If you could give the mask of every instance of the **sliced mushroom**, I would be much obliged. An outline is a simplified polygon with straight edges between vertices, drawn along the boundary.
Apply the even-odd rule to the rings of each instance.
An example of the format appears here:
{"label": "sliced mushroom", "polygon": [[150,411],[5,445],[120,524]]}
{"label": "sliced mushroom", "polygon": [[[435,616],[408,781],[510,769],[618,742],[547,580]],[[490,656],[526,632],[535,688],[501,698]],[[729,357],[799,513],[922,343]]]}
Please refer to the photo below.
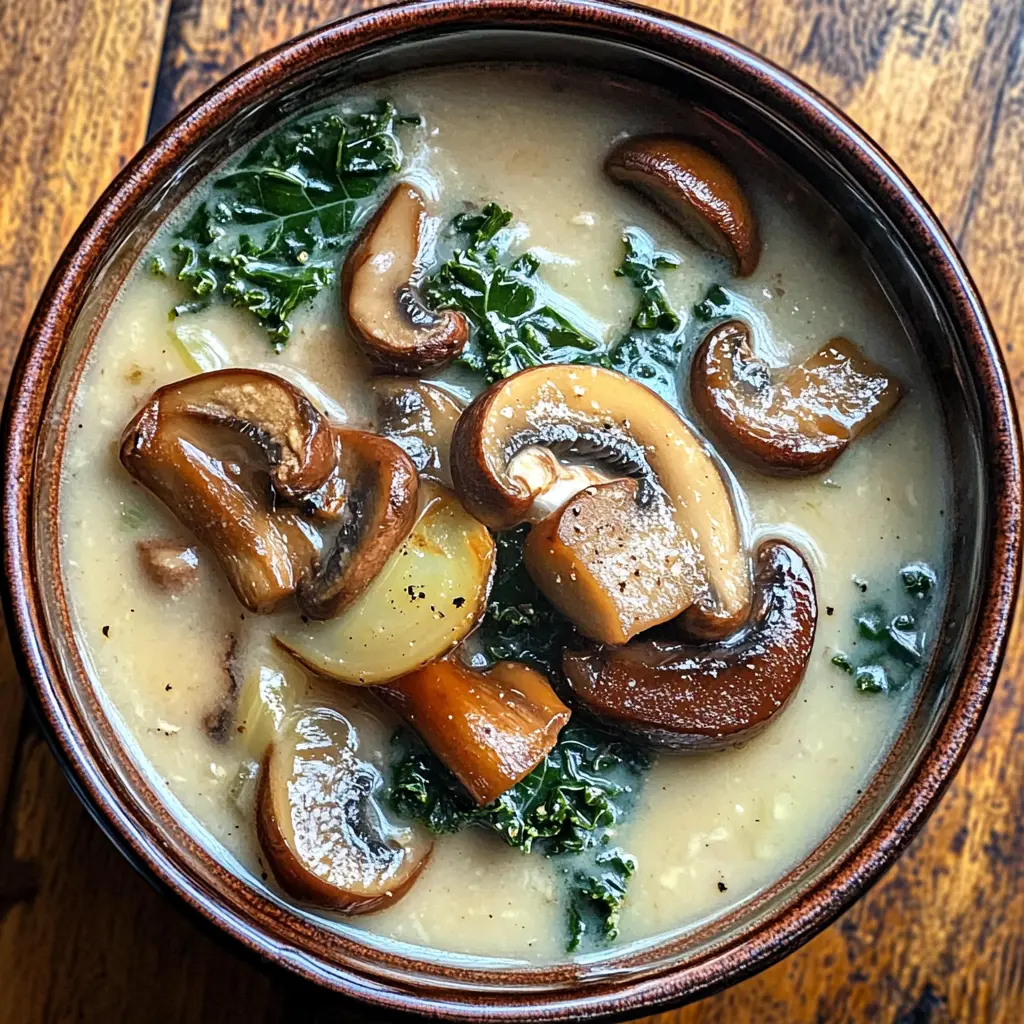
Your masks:
{"label": "sliced mushroom", "polygon": [[692,398],[700,416],[731,450],[763,471],[794,476],[819,472],[829,468],[859,434],[869,431],[890,413],[903,395],[899,381],[867,357],[846,338],[834,338],[801,363],[776,373],[754,354],[750,327],[741,320],[731,320],[711,330],[694,355],[690,381]]}
{"label": "sliced mushroom", "polygon": [[[301,580],[298,587],[298,600],[303,613],[311,618],[324,619],[338,615],[363,592],[409,533],[416,519],[418,480],[415,466],[402,449],[387,439],[368,432],[334,428],[340,449],[336,480],[345,482],[344,511],[333,542],[311,574]],[[337,484],[333,500],[338,501]]]}
{"label": "sliced mushroom", "polygon": [[275,490],[285,498],[298,498],[319,487],[334,470],[335,456],[329,424],[301,392],[281,377],[260,370],[227,369],[201,374],[160,389],[150,401],[159,400],[159,415],[166,418],[183,417],[224,427],[240,435],[257,446],[265,458]]}
{"label": "sliced mushroom", "polygon": [[[546,597],[593,638],[608,643],[623,643],[639,632],[695,607],[694,615],[736,623],[745,619],[750,599],[749,566],[730,492],[714,461],[678,414],[649,389],[617,372],[598,368],[555,365],[525,370],[492,386],[474,401],[459,420],[452,441],[452,469],[455,487],[467,509],[493,529],[505,529],[532,518],[537,501],[555,489],[565,504],[528,544],[527,567]],[[589,485],[596,471],[631,483]],[[538,459],[536,451],[545,448],[556,458]]]}
{"label": "sliced mushroom", "polygon": [[376,368],[399,373],[415,373],[447,363],[461,352],[469,337],[469,324],[463,314],[453,311],[433,312],[423,303],[417,288],[422,275],[421,252],[429,220],[422,194],[411,183],[398,184],[363,231],[346,260],[342,281],[343,308],[352,334]]}
{"label": "sliced mushroom", "polygon": [[749,276],[756,268],[760,254],[760,241],[753,211],[743,190],[731,170],[717,158],[691,142],[669,135],[650,135],[624,139],[606,158],[605,170],[613,180],[637,189],[645,195],[698,244],[729,259],[736,274],[742,277]]}
{"label": "sliced mushroom", "polygon": [[373,379],[372,386],[377,399],[376,416],[376,432],[395,442],[409,455],[419,472],[437,479],[447,486],[451,485],[449,457],[452,434],[462,411],[462,405],[446,391],[431,383],[400,377],[381,376]]}
{"label": "sliced mushroom", "polygon": [[359,738],[346,717],[333,710],[319,709],[303,713],[271,746],[264,757],[257,797],[258,838],[280,885],[295,898],[349,914],[368,913],[393,904],[407,891],[429,859],[433,841],[420,827],[400,827],[388,819],[381,802],[382,777],[376,766],[359,754]]}
{"label": "sliced mushroom", "polygon": [[199,557],[195,547],[177,541],[166,539],[152,539],[137,543],[137,551],[141,568],[150,580],[159,588],[175,595],[181,594],[197,581],[199,574]]}
{"label": "sliced mushroom", "polygon": [[489,804],[531,772],[554,746],[561,728],[569,721],[570,711],[558,697],[545,676],[518,662],[500,662],[486,672],[474,671],[455,659],[442,659],[374,690],[418,732],[430,748],[457,778],[481,807]]}
{"label": "sliced mushroom", "polygon": [[764,728],[785,706],[802,682],[813,645],[817,614],[813,576],[799,552],[780,540],[762,543],[757,555],[754,604],[748,627],[728,642],[700,645],[647,641],[589,652],[564,652],[563,667],[574,695],[588,711],[659,746],[687,750],[716,749],[747,740]]}
{"label": "sliced mushroom", "polygon": [[126,427],[121,440],[120,459],[127,470],[161,499],[190,531],[214,552],[240,601],[252,611],[269,611],[285,596],[291,594],[315,557],[320,543],[315,531],[295,513],[275,508],[274,494],[292,497],[320,485],[336,465],[331,432],[316,422],[317,413],[290,384],[269,374],[243,369],[206,374],[159,389]]}
{"label": "sliced mushroom", "polygon": [[325,622],[295,622],[276,631],[276,641],[314,672],[351,684],[374,684],[396,678],[442,656],[470,632],[484,613],[494,568],[495,548],[493,538],[483,525],[467,513],[452,493],[426,479],[420,488],[420,506],[416,526],[359,598],[337,617]]}

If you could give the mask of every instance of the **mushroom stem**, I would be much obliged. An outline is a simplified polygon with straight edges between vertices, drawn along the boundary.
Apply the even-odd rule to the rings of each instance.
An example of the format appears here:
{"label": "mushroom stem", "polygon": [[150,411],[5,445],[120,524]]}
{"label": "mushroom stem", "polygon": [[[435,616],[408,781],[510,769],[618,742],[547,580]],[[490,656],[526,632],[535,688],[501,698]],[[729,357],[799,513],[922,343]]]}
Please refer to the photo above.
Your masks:
{"label": "mushroom stem", "polygon": [[814,583],[811,571],[799,553],[783,541],[763,542],[757,556],[753,612],[747,628],[725,643],[696,645],[650,641],[589,652],[566,651],[562,665],[574,695],[589,712],[656,745],[679,750],[719,749],[751,738],[775,718],[794,694],[804,676],[813,645],[817,615]]}
{"label": "mushroom stem", "polygon": [[425,742],[456,777],[480,806],[488,805],[532,771],[553,746],[571,714],[544,676],[522,664],[502,661],[486,672],[474,671],[455,660],[444,659],[375,689],[377,694],[419,732]]}

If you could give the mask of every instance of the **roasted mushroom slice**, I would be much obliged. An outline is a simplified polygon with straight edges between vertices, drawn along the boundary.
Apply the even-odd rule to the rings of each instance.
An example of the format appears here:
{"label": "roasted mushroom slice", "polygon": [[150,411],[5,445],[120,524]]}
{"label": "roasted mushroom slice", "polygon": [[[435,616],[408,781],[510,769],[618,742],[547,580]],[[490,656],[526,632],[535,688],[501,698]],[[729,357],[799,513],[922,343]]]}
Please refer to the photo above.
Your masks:
{"label": "roasted mushroom slice", "polygon": [[775,373],[753,353],[750,327],[741,320],[731,320],[711,330],[697,350],[689,379],[693,401],[700,416],[731,450],[763,471],[787,475],[803,475],[827,470],[859,434],[869,431],[890,413],[902,396],[900,381],[869,359],[846,338],[834,338],[801,363]]}
{"label": "roasted mushroom slice", "polygon": [[561,728],[569,721],[570,711],[558,697],[545,676],[518,662],[500,662],[485,672],[476,671],[453,659],[442,659],[374,690],[420,734],[429,747],[458,779],[480,807],[491,803],[535,768],[555,744]]}
{"label": "roasted mushroom slice", "polygon": [[342,280],[343,309],[352,334],[376,368],[398,373],[415,373],[447,363],[461,351],[469,338],[469,324],[463,314],[453,311],[433,312],[423,303],[417,288],[422,275],[421,252],[429,220],[421,192],[409,183],[398,184],[363,231],[346,260]]}
{"label": "roasted mushroom slice", "polygon": [[454,397],[434,384],[398,376],[381,376],[373,379],[372,385],[376,398],[376,431],[404,449],[420,473],[435,478],[447,486],[451,485],[449,458],[452,433],[464,407]]}
{"label": "roasted mushroom slice", "polygon": [[230,370],[205,374],[159,389],[126,427],[121,439],[120,458],[127,471],[152,491],[215,554],[240,601],[252,611],[267,612],[294,589],[315,558],[320,540],[299,515],[274,508],[273,493],[292,498],[323,483],[335,466],[334,442],[329,430],[303,396],[288,383],[270,374],[246,370]]}
{"label": "roasted mushroom slice", "polygon": [[760,253],[760,244],[755,217],[745,194],[731,170],[717,158],[691,142],[669,135],[650,135],[625,139],[615,147],[606,159],[605,170],[614,181],[634,187],[648,197],[701,247],[726,256],[738,276],[749,276],[756,268]]}
{"label": "roasted mushroom slice", "polygon": [[360,756],[358,736],[344,715],[326,708],[303,713],[269,748],[263,761],[257,799],[257,827],[260,843],[282,888],[297,899],[350,914],[367,913],[389,906],[402,896],[426,865],[433,842],[421,828],[397,826],[388,819],[381,802],[382,776],[374,764]]}
{"label": "roasted mushroom slice", "polygon": [[368,432],[334,428],[340,451],[336,479],[345,484],[345,504],[334,538],[313,572],[299,582],[298,602],[304,614],[311,618],[324,619],[338,615],[364,591],[408,534],[416,518],[418,482],[415,466],[403,450],[391,441]]}
{"label": "roasted mushroom slice", "polygon": [[277,630],[276,641],[312,670],[324,676],[352,684],[373,684],[397,678],[443,655],[470,632],[484,613],[494,567],[495,549],[491,535],[481,523],[468,514],[452,493],[426,479],[421,486],[418,518],[412,531],[357,600],[338,616],[325,622],[295,621]]}
{"label": "roasted mushroom slice", "polygon": [[[597,641],[623,644],[638,632],[673,618],[692,605],[700,614],[734,623],[744,620],[750,601],[749,567],[729,489],[714,461],[678,414],[649,389],[617,372],[598,368],[555,365],[525,370],[492,386],[474,401],[459,420],[452,441],[452,469],[455,486],[467,509],[493,529],[504,529],[533,518],[534,507],[555,488],[564,506],[529,540],[527,565],[537,584],[558,608]],[[591,484],[598,470],[602,478],[629,482]]]}
{"label": "roasted mushroom slice", "polygon": [[564,652],[563,667],[575,697],[588,711],[659,746],[684,750],[717,749],[749,739],[759,732],[783,709],[803,679],[813,645],[817,614],[814,581],[809,568],[796,550],[782,541],[763,542],[757,554],[753,608],[748,626],[728,642],[702,645],[647,641],[590,652]]}
{"label": "roasted mushroom slice", "polygon": [[171,594],[180,595],[197,581],[199,576],[199,557],[195,547],[170,539],[152,539],[137,543],[137,551],[140,567],[153,584]]}

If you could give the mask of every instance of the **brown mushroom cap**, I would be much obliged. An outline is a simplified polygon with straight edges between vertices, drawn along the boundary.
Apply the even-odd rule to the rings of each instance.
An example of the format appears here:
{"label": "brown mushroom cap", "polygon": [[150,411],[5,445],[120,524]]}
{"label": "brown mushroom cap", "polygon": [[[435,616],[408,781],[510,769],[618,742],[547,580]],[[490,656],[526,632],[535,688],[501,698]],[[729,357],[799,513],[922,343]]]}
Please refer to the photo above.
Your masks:
{"label": "brown mushroom cap", "polygon": [[[574,621],[586,619],[595,639],[619,644],[639,630],[676,616],[693,602],[709,614],[715,611],[742,621],[750,604],[749,568],[731,495],[717,466],[692,431],[669,405],[641,384],[617,372],[594,367],[553,365],[528,369],[499,382],[477,397],[458,421],[452,443],[452,470],[455,487],[467,509],[493,529],[505,529],[531,518],[531,510],[549,487],[564,482],[537,472],[542,463],[531,457],[528,472],[519,470],[517,457],[539,446],[566,460],[591,460],[615,477],[635,480],[632,505],[619,502],[617,530],[636,545],[632,553],[661,568],[657,575],[665,592],[656,609],[646,617],[636,615],[634,572],[640,565],[603,557],[600,541],[570,545],[562,559],[599,558],[589,569],[590,580],[611,604],[624,604],[620,615],[591,616],[574,610],[566,581],[546,571],[541,537],[528,564],[543,592]],[[621,489],[606,491],[599,485],[583,503],[590,508],[614,495],[621,498]],[[571,534],[552,522],[543,528],[548,539],[570,540]],[[573,514],[571,501],[558,514],[566,523]],[[597,527],[607,517],[596,512],[586,520]],[[581,474],[579,490],[590,482]]]}
{"label": "brown mushroom cap", "polygon": [[561,729],[568,721],[571,713],[542,674],[516,662],[500,662],[485,673],[473,670],[452,658],[430,664],[374,690],[411,725],[481,807],[491,803],[533,770],[553,747]]}
{"label": "brown mushroom cap", "polygon": [[787,475],[810,474],[828,469],[859,434],[869,431],[891,412],[902,396],[900,382],[868,358],[846,338],[834,338],[801,363],[775,373],[753,353],[750,327],[741,320],[731,320],[711,330],[695,353],[690,378],[691,395],[699,415],[733,452],[763,471]]}
{"label": "brown mushroom cap", "polygon": [[782,541],[763,542],[757,554],[754,604],[748,628],[725,643],[698,645],[649,641],[589,652],[564,652],[563,667],[575,697],[592,713],[661,747],[685,750],[718,749],[756,736],[786,705],[803,679],[813,645],[817,615],[814,581],[810,569],[797,551]]}
{"label": "brown mushroom cap", "polygon": [[324,619],[336,616],[363,592],[409,533],[416,519],[418,486],[417,470],[408,455],[397,445],[383,437],[363,431],[335,428],[335,434],[340,447],[337,478],[346,482],[344,514],[333,541],[312,573],[301,580],[298,589],[298,600],[303,613],[311,618]]}
{"label": "brown mushroom cap", "polygon": [[446,485],[452,486],[449,460],[452,434],[464,407],[451,395],[432,383],[398,376],[381,376],[373,379],[372,386],[377,400],[375,426],[378,433],[394,442],[405,450],[421,474],[433,477]]}
{"label": "brown mushroom cap", "polygon": [[756,268],[760,254],[760,243],[755,217],[745,194],[731,170],[718,159],[691,142],[669,135],[649,135],[625,139],[612,150],[605,162],[606,172],[617,182],[634,187],[645,195],[698,244],[729,259],[736,274],[741,277],[749,276]]}
{"label": "brown mushroom cap", "polygon": [[372,912],[393,904],[408,890],[428,860],[433,842],[422,829],[397,826],[388,820],[379,798],[383,780],[377,768],[359,755],[358,740],[345,716],[326,708],[302,714],[269,748],[263,760],[257,798],[257,828],[260,844],[281,887],[298,899],[351,914]]}
{"label": "brown mushroom cap", "polygon": [[[243,370],[205,374],[159,389],[126,427],[121,439],[120,458],[126,469],[171,509],[180,521],[214,552],[240,601],[252,611],[267,612],[293,591],[315,557],[320,539],[297,514],[269,507],[267,481],[291,494],[320,482],[335,466],[330,430],[315,424],[316,412],[290,384],[269,374]],[[267,412],[267,421],[244,418]]]}
{"label": "brown mushroom cap", "polygon": [[417,287],[423,273],[420,263],[424,229],[428,220],[423,196],[413,185],[402,183],[397,185],[368,224],[347,257],[342,277],[343,309],[352,334],[376,368],[395,373],[417,373],[427,368],[444,365],[460,353],[469,338],[469,323],[463,315],[455,311],[432,312],[422,301]]}
{"label": "brown mushroom cap", "polygon": [[161,417],[184,416],[234,431],[258,447],[265,457],[275,490],[284,497],[297,498],[319,487],[334,470],[334,450],[328,423],[301,391],[280,377],[263,371],[246,369],[226,369],[198,375],[160,389],[151,400],[159,403]]}

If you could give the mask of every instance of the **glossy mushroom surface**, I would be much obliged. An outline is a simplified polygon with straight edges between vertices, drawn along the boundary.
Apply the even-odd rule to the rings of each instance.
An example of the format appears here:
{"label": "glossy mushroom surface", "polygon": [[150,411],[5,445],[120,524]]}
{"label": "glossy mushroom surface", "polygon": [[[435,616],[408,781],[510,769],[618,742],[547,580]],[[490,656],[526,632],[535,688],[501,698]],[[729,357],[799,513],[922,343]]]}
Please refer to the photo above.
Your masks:
{"label": "glossy mushroom surface", "polygon": [[756,219],[747,197],[732,171],[719,159],[693,143],[672,135],[649,135],[627,138],[617,145],[606,158],[605,170],[612,179],[639,191],[648,198],[700,246],[726,257],[739,277],[749,276],[756,268],[760,254],[760,243]]}
{"label": "glossy mushroom surface", "polygon": [[376,401],[375,430],[401,447],[412,460],[418,472],[451,487],[450,454],[451,438],[464,406],[448,392],[432,383],[399,376],[380,376],[373,379],[372,385]]}
{"label": "glossy mushroom surface", "polygon": [[336,479],[339,485],[333,497],[335,502],[343,492],[344,503],[333,538],[313,569],[298,585],[298,600],[303,613],[311,618],[326,619],[338,615],[366,589],[411,530],[417,514],[418,477],[413,462],[399,446],[383,437],[364,431],[335,428],[339,451]]}
{"label": "glossy mushroom surface", "polygon": [[469,337],[469,323],[462,314],[451,310],[436,312],[426,307],[417,289],[422,276],[421,260],[429,219],[422,193],[412,184],[401,183],[396,186],[363,231],[347,257],[342,277],[342,307],[352,335],[375,367],[392,373],[416,373],[448,363],[463,349]]}
{"label": "glossy mushroom surface", "polygon": [[833,338],[800,364],[774,372],[753,351],[751,329],[745,322],[733,319],[713,329],[696,350],[691,368],[690,387],[693,403],[704,422],[736,454],[765,472],[783,475],[805,475],[827,470],[859,434],[870,431],[892,412],[904,392],[900,382],[845,338]]}
{"label": "glossy mushroom surface", "polygon": [[264,755],[257,797],[257,830],[260,844],[281,887],[297,899],[350,914],[368,913],[393,904],[407,891],[425,865],[432,849],[432,840],[421,828],[401,826],[389,820],[382,802],[383,779],[377,766],[360,754],[359,738],[348,719],[337,711],[324,708],[303,712],[283,729]]}
{"label": "glossy mushroom surface", "polygon": [[319,542],[316,532],[296,513],[275,507],[272,495],[291,499],[324,483],[335,467],[332,432],[300,391],[275,375],[249,370],[225,370],[201,375],[158,389],[127,426],[121,438],[120,460],[129,473],[151,490],[199,540],[213,551],[240,601],[252,611],[268,611],[294,590],[317,556]]}
{"label": "glossy mushroom surface", "polygon": [[494,570],[495,544],[489,531],[466,511],[452,492],[425,479],[420,487],[418,515],[414,527],[360,596],[339,615],[323,622],[296,620],[277,629],[275,640],[308,668],[326,677],[354,685],[375,684],[402,676],[444,655],[472,630],[484,613]]}
{"label": "glossy mushroom surface", "polygon": [[[527,564],[538,585],[558,609],[603,643],[623,643],[637,633],[696,606],[699,614],[743,621],[750,601],[749,567],[732,498],[721,472],[695,434],[670,406],[643,385],[613,370],[557,365],[525,370],[492,386],[475,399],[458,422],[452,442],[452,470],[455,487],[467,509],[493,529],[504,529],[531,519],[538,500],[568,481],[574,484],[554,523],[542,523]],[[628,501],[621,483],[590,483],[597,471],[605,481],[630,480]],[[646,604],[636,599],[642,591],[657,588],[658,601]],[[597,593],[601,600],[583,612],[578,603]],[[548,449],[547,460],[537,459],[536,450]]]}
{"label": "glossy mushroom surface", "polygon": [[591,713],[658,746],[682,750],[719,749],[752,738],[782,711],[803,680],[813,645],[817,618],[814,578],[801,554],[785,542],[775,540],[762,543],[757,555],[753,606],[748,626],[727,642],[696,645],[651,640],[589,652],[565,652],[562,665],[575,698]]}
{"label": "glossy mushroom surface", "polygon": [[481,807],[491,803],[535,768],[555,744],[561,728],[569,721],[570,710],[559,698],[544,675],[518,662],[500,662],[485,672],[470,669],[452,657],[426,665],[419,670],[376,689],[388,705],[400,714],[417,732]]}

